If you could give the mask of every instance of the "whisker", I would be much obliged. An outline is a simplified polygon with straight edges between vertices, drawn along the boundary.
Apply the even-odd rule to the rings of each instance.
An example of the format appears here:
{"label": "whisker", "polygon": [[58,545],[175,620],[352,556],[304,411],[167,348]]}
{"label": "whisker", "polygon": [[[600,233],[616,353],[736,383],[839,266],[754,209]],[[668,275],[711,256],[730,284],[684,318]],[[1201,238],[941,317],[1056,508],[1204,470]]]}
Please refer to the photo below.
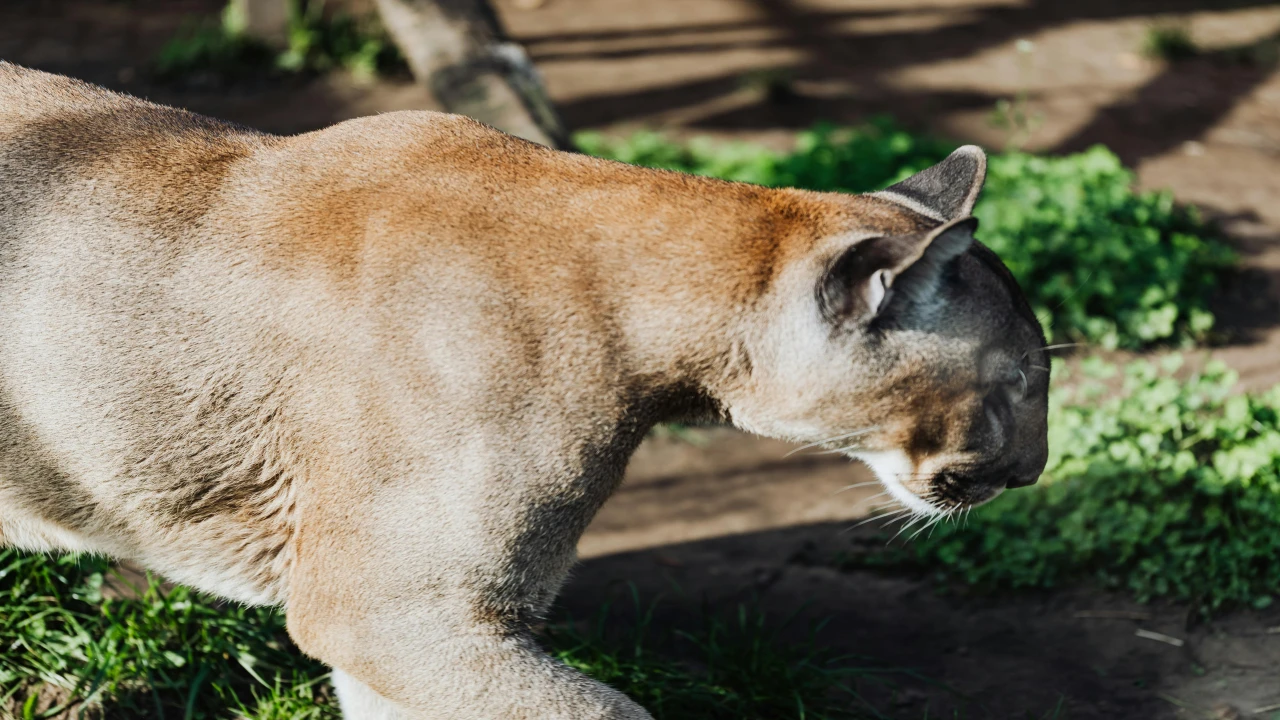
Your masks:
{"label": "whisker", "polygon": [[[846,486],[832,494],[837,494],[845,492],[849,490],[855,489],[872,485],[878,485],[880,481],[876,480],[863,482]],[[871,497],[877,497],[876,495]]]}
{"label": "whisker", "polygon": [[1096,272],[1096,268],[1091,270],[1084,280],[1061,301],[1054,309],[1055,310],[1061,307],[1082,288],[1091,279],[1092,275]]}
{"label": "whisker", "polygon": [[785,454],[783,458],[788,457],[806,449],[820,446],[824,444],[865,434],[878,429],[878,426],[872,426],[841,435],[834,436],[799,447]]}
{"label": "whisker", "polygon": [[1058,344],[1046,346],[1039,350],[1046,351],[1083,346],[1083,343],[1065,343],[1061,344]]}
{"label": "whisker", "polygon": [[[860,443],[854,443],[842,447],[824,451],[817,454],[833,454],[844,453],[850,451],[862,450],[865,447]],[[879,428],[878,427],[867,430],[868,431]]]}
{"label": "whisker", "polygon": [[892,500],[877,504],[867,510],[868,512],[879,518],[885,518],[884,512],[895,507],[894,501]]}
{"label": "whisker", "polygon": [[874,515],[864,519],[839,533],[844,534],[860,527],[868,523],[878,520],[886,520],[900,516],[906,513],[911,512],[910,508],[902,508],[902,509],[883,515]]}
{"label": "whisker", "polygon": [[1084,343],[1064,343],[1060,344],[1049,345],[1026,351],[1020,356],[1019,361],[1025,358],[1031,352],[1038,351],[1048,351],[1076,347],[1082,347]]}
{"label": "whisker", "polygon": [[845,453],[849,451],[862,449],[863,446],[859,444],[854,444],[830,450],[823,451],[815,454],[838,454]]}
{"label": "whisker", "polygon": [[946,516],[937,516],[930,522],[920,528],[908,538],[909,541],[914,539],[920,534],[926,530],[930,528],[940,519]]}
{"label": "whisker", "polygon": [[910,522],[904,524],[889,540],[886,544],[886,548],[892,545],[892,544],[903,532],[912,527],[926,516],[915,514],[914,513]]}
{"label": "whisker", "polygon": [[901,518],[893,518],[890,516],[874,516],[876,517],[866,519],[857,524],[841,530],[837,535],[840,536],[853,532],[863,525],[874,520],[886,520],[885,525],[886,525]]}
{"label": "whisker", "polygon": [[[864,499],[855,504],[854,507],[858,505],[864,504],[883,496],[888,495],[889,491],[885,491],[877,494]],[[884,505],[887,507],[889,505]]]}
{"label": "whisker", "polygon": [[[934,523],[930,529],[928,535],[925,537],[931,538],[934,531],[938,526],[943,523]],[[947,515],[939,516],[944,519],[952,517],[948,513]]]}
{"label": "whisker", "polygon": [[899,513],[894,517],[881,525],[880,529],[887,529],[895,523],[900,523],[909,522],[914,516],[914,512],[909,512],[907,513]]}
{"label": "whisker", "polygon": [[890,521],[884,524],[886,528],[894,523],[901,522],[908,523],[913,521],[916,516],[915,510],[908,513],[901,513]]}

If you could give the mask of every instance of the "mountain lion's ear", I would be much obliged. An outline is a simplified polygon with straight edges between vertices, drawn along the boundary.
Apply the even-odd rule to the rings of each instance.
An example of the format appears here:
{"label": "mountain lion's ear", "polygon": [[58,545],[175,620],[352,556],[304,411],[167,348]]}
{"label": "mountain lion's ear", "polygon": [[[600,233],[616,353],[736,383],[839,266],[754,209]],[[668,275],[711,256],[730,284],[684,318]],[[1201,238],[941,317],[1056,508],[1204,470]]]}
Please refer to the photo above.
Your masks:
{"label": "mountain lion's ear", "polygon": [[823,315],[836,324],[862,324],[882,313],[897,293],[919,300],[933,294],[946,264],[965,252],[972,245],[978,221],[971,217],[963,217],[944,224],[926,233],[873,238],[861,241],[843,251],[829,267],[818,286],[818,298]]}
{"label": "mountain lion's ear", "polygon": [[943,161],[881,191],[873,194],[904,206],[912,210],[942,222],[964,217],[971,214],[983,184],[986,172],[986,156],[981,148],[971,145],[966,145],[956,150]]}

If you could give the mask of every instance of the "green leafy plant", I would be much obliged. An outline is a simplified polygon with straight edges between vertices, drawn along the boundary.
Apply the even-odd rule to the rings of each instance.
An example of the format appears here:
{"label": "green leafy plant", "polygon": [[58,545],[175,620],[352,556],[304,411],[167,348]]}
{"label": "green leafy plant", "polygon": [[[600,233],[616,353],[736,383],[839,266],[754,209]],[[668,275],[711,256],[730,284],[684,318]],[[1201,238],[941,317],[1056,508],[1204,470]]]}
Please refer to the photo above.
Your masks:
{"label": "green leafy plant", "polygon": [[1012,492],[972,512],[966,523],[943,526],[898,549],[861,558],[859,562],[908,565],[936,569],[942,577],[988,588],[1054,587],[1071,581],[1091,580],[1103,586],[1128,590],[1144,601],[1164,597],[1193,602],[1207,612],[1228,606],[1265,607],[1280,589],[1280,461],[1280,388],[1258,395],[1230,394],[1236,375],[1214,362],[1185,382],[1170,375],[1180,361],[1175,355],[1161,368],[1142,360],[1123,369],[1123,392],[1115,393],[1114,367],[1092,363],[1090,380],[1052,393],[1049,425],[1051,454],[1046,472],[1037,486]]}
{"label": "green leafy plant", "polygon": [[[1015,152],[990,156],[987,186],[974,214],[981,220],[979,237],[1001,255],[1030,298],[1037,315],[1057,340],[1092,342],[1106,347],[1138,348],[1159,343],[1188,344],[1205,338],[1214,323],[1207,299],[1224,272],[1234,264],[1234,255],[1192,209],[1178,207],[1168,193],[1133,191],[1133,174],[1107,149],[1099,147],[1067,157],[1044,157]],[[778,153],[745,144],[716,144],[703,139],[675,145],[652,133],[642,133],[625,140],[611,140],[594,133],[576,137],[582,151],[620,161],[765,185],[848,192],[875,191],[943,159],[955,145],[937,139],[907,133],[883,118],[857,128],[820,127],[800,135],[793,153]]]}
{"label": "green leafy plant", "polygon": [[778,153],[762,147],[745,143],[718,143],[705,138],[696,138],[684,145],[671,143],[658,133],[640,132],[626,139],[613,139],[597,133],[580,133],[574,138],[577,146],[585,153],[629,163],[770,186],[786,186],[829,191],[862,192],[880,188],[935,163],[945,157],[956,145],[932,137],[915,135],[896,127],[891,119],[880,117],[856,128],[844,128],[823,124],[797,136],[795,150],[790,153]]}
{"label": "green leafy plant", "polygon": [[358,18],[345,14],[325,15],[323,0],[309,0],[294,12],[290,25],[288,48],[276,58],[277,66],[288,71],[325,72],[334,69],[341,68],[365,77],[396,72],[405,69],[405,63],[395,46],[373,17]]}
{"label": "green leafy plant", "polygon": [[1014,152],[991,157],[986,191],[974,212],[981,222],[979,237],[1001,256],[1030,298],[1035,312],[1052,336],[1062,340],[1091,342],[1107,347],[1138,348],[1160,342],[1189,343],[1204,338],[1215,322],[1207,301],[1225,271],[1235,262],[1234,253],[1205,226],[1194,209],[1178,207],[1169,192],[1133,192],[1133,176],[1115,155],[1100,146],[1082,153],[1057,159]]}
{"label": "green leafy plant", "polygon": [[374,17],[355,17],[340,13],[326,13],[323,0],[298,0],[291,7],[287,46],[279,52],[245,33],[243,22],[228,4],[218,22],[204,22],[190,26],[161,48],[154,61],[156,77],[167,80],[183,80],[195,77],[210,77],[226,83],[256,76],[275,74],[323,73],[336,69],[344,69],[360,77],[400,72],[405,69],[404,60]]}
{"label": "green leafy plant", "polygon": [[1142,50],[1148,57],[1173,62],[1195,57],[1200,51],[1192,36],[1189,25],[1184,21],[1170,21],[1151,26],[1147,31]]}
{"label": "green leafy plant", "polygon": [[216,23],[207,21],[190,24],[160,49],[153,62],[153,68],[157,77],[163,80],[175,80],[201,74],[225,80],[234,80],[272,67],[275,54],[267,45],[243,33],[232,6],[228,5]]}

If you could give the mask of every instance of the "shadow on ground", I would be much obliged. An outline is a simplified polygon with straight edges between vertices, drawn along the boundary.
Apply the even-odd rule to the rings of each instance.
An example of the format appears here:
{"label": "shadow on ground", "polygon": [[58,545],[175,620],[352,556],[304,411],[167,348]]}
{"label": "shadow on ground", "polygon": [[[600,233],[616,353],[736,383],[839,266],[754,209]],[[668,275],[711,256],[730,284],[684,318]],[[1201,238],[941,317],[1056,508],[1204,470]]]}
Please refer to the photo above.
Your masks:
{"label": "shadow on ground", "polygon": [[[817,118],[849,123],[872,115],[889,113],[928,124],[928,117],[964,110],[988,110],[1006,94],[962,89],[951,91],[904,90],[886,78],[901,69],[969,58],[1017,39],[1072,25],[1210,10],[1218,12],[1270,6],[1261,0],[1090,0],[1068,3],[1047,1],[954,8],[913,5],[901,8],[848,8],[816,10],[791,0],[750,0],[754,19],[632,31],[537,34],[521,35],[537,62],[596,61],[674,54],[691,55],[784,48],[794,50],[802,59],[774,68],[796,83],[838,84],[846,90],[835,98],[793,93],[768,97],[700,117],[694,125],[706,128],[758,129],[808,126]],[[1265,67],[1236,72],[1211,55],[1168,67],[1134,96],[1106,107],[1094,121],[1059,145],[1063,151],[1131,138],[1139,142],[1123,144],[1125,160],[1132,163],[1200,136],[1271,73]],[[562,103],[562,110],[572,126],[598,126],[702,103],[709,97],[731,93],[744,85],[741,71],[719,76],[666,84],[641,91],[596,94]],[[693,34],[738,33],[768,29],[770,34],[757,40],[682,40]],[[581,41],[614,43],[623,47],[579,50],[556,49]],[[849,27],[859,21],[876,23],[887,29],[875,33]],[[915,19],[952,11],[932,27]],[[1171,104],[1178,114],[1174,119],[1164,114]]]}
{"label": "shadow on ground", "polygon": [[[640,609],[654,612],[652,626],[669,631],[700,628],[708,608],[731,614],[737,606],[760,610],[776,623],[791,617],[783,634],[798,642],[820,621],[819,643],[859,657],[857,664],[891,672],[889,687],[862,686],[868,700],[894,717],[1024,718],[1059,717],[1077,720],[1132,718],[1153,719],[1205,716],[1178,714],[1180,704],[1197,712],[1228,704],[1248,710],[1275,703],[1274,668],[1280,665],[1280,640],[1267,629],[1280,623],[1280,613],[1234,615],[1207,626],[1189,623],[1188,608],[1172,604],[1141,606],[1121,596],[1097,591],[1028,592],[990,596],[945,592],[939,584],[915,575],[840,569],[839,557],[853,544],[872,542],[866,533],[844,533],[850,523],[827,523],[690,542],[595,558],[584,563],[560,597],[559,612],[572,618],[594,618],[603,602],[613,607],[610,617],[629,622],[637,613],[632,593],[642,599]],[[1186,641],[1180,648],[1134,635],[1140,628]]]}
{"label": "shadow on ground", "polygon": [[[799,641],[815,623],[825,622],[818,641],[875,668],[896,670],[891,687],[868,695],[876,707],[896,709],[892,717],[950,717],[999,719],[1052,717],[1059,702],[1072,720],[1202,717],[1224,703],[1245,711],[1280,703],[1274,668],[1280,667],[1280,607],[1260,613],[1238,611],[1205,623],[1182,604],[1139,605],[1124,595],[1085,588],[999,593],[970,592],[916,572],[866,569],[848,561],[884,546],[888,538],[876,522],[858,526],[880,489],[862,466],[826,456],[786,455],[791,446],[722,429],[694,430],[697,445],[668,438],[651,438],[636,452],[621,490],[608,501],[579,546],[585,559],[559,597],[558,612],[573,618],[592,618],[607,604],[621,621],[636,613],[633,592],[646,612],[654,602],[654,628],[698,628],[708,608],[730,614],[738,607],[759,608],[776,622],[794,616],[786,631]],[[1140,628],[1185,641],[1180,647],[1135,635]]]}

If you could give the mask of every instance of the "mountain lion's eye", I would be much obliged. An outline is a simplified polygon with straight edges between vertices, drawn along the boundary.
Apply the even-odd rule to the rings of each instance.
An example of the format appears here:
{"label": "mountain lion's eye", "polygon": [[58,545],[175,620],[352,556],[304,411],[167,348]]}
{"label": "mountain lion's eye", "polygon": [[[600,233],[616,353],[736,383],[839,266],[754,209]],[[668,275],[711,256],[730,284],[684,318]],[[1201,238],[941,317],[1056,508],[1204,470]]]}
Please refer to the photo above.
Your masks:
{"label": "mountain lion's eye", "polygon": [[1005,383],[1008,388],[1011,396],[1014,400],[1020,400],[1025,397],[1028,391],[1028,382],[1025,370],[1018,368],[1016,377],[1012,378]]}

